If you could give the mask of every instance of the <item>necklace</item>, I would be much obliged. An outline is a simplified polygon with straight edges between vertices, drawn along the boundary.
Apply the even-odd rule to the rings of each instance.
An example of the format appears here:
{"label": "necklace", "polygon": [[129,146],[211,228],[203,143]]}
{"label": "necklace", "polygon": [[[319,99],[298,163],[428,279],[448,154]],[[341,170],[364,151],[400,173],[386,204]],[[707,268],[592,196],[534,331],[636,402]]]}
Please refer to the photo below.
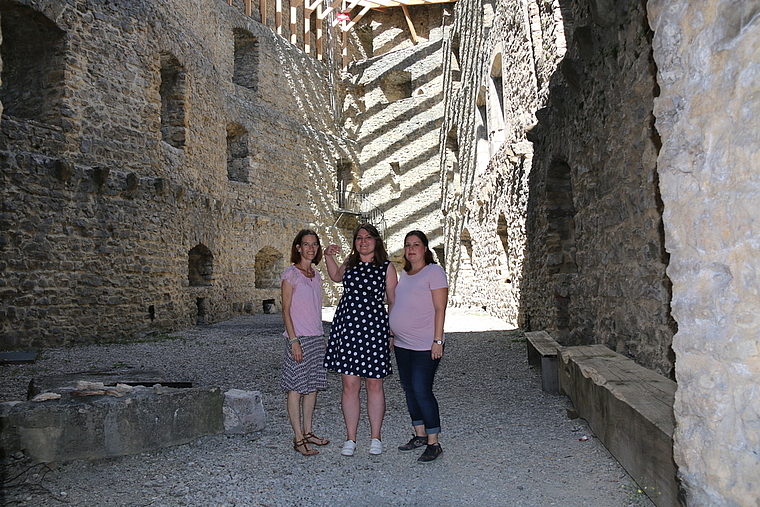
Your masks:
{"label": "necklace", "polygon": [[314,268],[304,269],[299,266],[295,266],[308,278],[312,278],[316,275],[313,269]]}

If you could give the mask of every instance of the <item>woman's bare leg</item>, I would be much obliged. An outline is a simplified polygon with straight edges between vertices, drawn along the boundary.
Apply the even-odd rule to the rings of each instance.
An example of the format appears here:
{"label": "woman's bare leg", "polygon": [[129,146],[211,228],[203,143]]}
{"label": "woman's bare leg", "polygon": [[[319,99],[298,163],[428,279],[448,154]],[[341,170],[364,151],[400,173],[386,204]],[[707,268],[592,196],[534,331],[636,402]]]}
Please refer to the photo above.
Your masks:
{"label": "woman's bare leg", "polygon": [[351,440],[356,441],[356,437],[360,412],[360,400],[359,396],[361,388],[361,377],[346,374],[342,374],[342,409],[346,426],[346,430],[347,440]]}
{"label": "woman's bare leg", "polygon": [[371,438],[381,439],[381,433],[385,410],[386,408],[383,379],[375,379],[367,378],[365,381],[367,392],[367,409],[371,430]]}

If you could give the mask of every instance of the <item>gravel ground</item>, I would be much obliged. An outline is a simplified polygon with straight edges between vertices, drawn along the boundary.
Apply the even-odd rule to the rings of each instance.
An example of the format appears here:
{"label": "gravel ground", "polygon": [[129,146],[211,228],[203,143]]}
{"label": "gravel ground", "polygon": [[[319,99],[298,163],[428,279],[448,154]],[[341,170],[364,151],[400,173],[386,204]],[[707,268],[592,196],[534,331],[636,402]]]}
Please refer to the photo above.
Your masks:
{"label": "gravel ground", "polygon": [[382,435],[387,450],[380,456],[368,456],[369,428],[364,413],[360,424],[357,454],[351,458],[339,455],[345,433],[340,408],[340,376],[330,373],[328,390],[319,394],[314,432],[333,441],[316,456],[305,458],[291,449],[292,436],[279,383],[281,360],[281,315],[256,314],[176,333],[154,342],[82,346],[44,350],[35,365],[1,366],[0,401],[24,399],[29,380],[35,376],[126,366],[163,370],[169,380],[261,391],[268,420],[266,430],[248,435],[221,435],[199,438],[188,444],[137,455],[91,461],[32,466],[22,455],[4,459],[3,505],[48,506],[357,506],[589,506],[593,507],[654,506],[593,434],[582,419],[567,419],[568,398],[542,392],[539,373],[527,365],[524,337],[519,330],[507,330],[501,321],[461,309],[451,309],[447,318],[447,348],[436,379],[443,429],[440,439],[445,453],[433,464],[417,464],[417,453],[400,454],[395,447],[411,438],[411,428],[396,373],[386,381],[387,412]]}

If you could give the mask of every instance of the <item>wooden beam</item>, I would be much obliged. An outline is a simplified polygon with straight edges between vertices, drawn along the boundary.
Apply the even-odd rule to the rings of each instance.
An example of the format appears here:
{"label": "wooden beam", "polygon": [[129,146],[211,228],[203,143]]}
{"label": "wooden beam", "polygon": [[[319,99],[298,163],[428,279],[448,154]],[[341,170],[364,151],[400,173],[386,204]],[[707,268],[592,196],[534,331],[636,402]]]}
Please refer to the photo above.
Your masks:
{"label": "wooden beam", "polygon": [[318,2],[317,9],[317,17],[316,21],[317,27],[317,36],[316,40],[317,52],[317,60],[320,61],[323,59],[323,18],[321,14],[322,4]]}
{"label": "wooden beam", "polygon": [[328,8],[321,12],[321,14],[318,14],[319,19],[324,19],[328,14],[334,10],[336,6],[342,2],[344,0],[334,0],[332,4]]}
{"label": "wooden beam", "polygon": [[267,0],[260,0],[260,7],[261,23],[266,26],[267,24]]}
{"label": "wooden beam", "polygon": [[407,22],[407,24],[410,30],[412,42],[416,45],[418,43],[418,39],[414,25],[409,13],[406,5],[402,5],[401,7]]}
{"label": "wooden beam", "polygon": [[277,34],[282,36],[282,0],[275,0],[275,29]]}
{"label": "wooden beam", "polygon": [[[252,0],[244,0],[245,10],[245,14],[250,17],[252,14]],[[230,4],[231,4],[231,0],[230,0]]]}
{"label": "wooden beam", "polygon": [[302,2],[304,0],[290,0],[290,41],[292,45],[297,45],[297,21],[298,7]]}
{"label": "wooden beam", "polygon": [[[353,9],[358,4],[360,0],[352,0],[348,5],[343,7],[341,11],[345,13],[349,13],[350,17],[350,13]],[[331,25],[333,28],[338,25],[341,21],[337,19],[337,16],[333,21]],[[344,30],[346,30],[346,25],[344,24],[342,28]]]}
{"label": "wooden beam", "polygon": [[379,9],[383,9],[393,7],[398,7],[401,5],[396,2],[391,0],[372,0],[368,1],[364,0],[359,2],[363,6],[370,6],[370,8]]}
{"label": "wooden beam", "polygon": [[365,6],[360,13],[351,20],[348,24],[343,27],[342,26],[342,30],[347,31],[354,27],[371,8]]}
{"label": "wooden beam", "polygon": [[348,36],[347,31],[342,31],[342,48],[341,52],[342,56],[342,71],[345,72],[347,71],[348,59],[348,53],[347,48]]}
{"label": "wooden beam", "polygon": [[457,0],[359,0],[359,5],[364,6],[369,6],[374,9],[379,9],[391,7],[399,7],[403,5],[422,5],[429,4],[452,3]]}
{"label": "wooden beam", "polygon": [[309,55],[311,51],[311,15],[313,11],[308,9],[308,5],[304,5],[304,52]]}

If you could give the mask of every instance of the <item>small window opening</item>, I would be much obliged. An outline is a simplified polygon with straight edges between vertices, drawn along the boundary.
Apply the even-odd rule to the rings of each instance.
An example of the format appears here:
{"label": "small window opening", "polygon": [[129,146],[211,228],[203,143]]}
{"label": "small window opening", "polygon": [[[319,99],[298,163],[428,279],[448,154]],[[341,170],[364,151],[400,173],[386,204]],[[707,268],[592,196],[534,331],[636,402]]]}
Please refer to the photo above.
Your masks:
{"label": "small window opening", "polygon": [[256,91],[259,83],[258,73],[259,69],[259,40],[249,32],[241,29],[235,29],[233,34],[234,36],[234,59],[233,82],[235,84]]}
{"label": "small window opening", "polygon": [[412,76],[410,72],[406,71],[392,71],[385,75],[380,81],[380,86],[386,98],[389,103],[412,97]]}
{"label": "small window opening", "polygon": [[257,253],[255,259],[255,288],[268,289],[279,288],[280,284],[279,274],[281,273],[284,267],[284,258],[282,254],[271,246],[266,246]]}
{"label": "small window opening", "polygon": [[161,108],[161,131],[163,141],[176,148],[183,148],[185,144],[187,80],[185,72],[177,59],[169,53],[161,53],[161,82],[160,86]]}
{"label": "small window opening", "polygon": [[65,46],[64,33],[49,19],[28,7],[12,3],[0,2],[0,96],[0,101],[3,105],[3,115],[60,126],[61,120],[60,114],[63,97],[64,75],[64,65],[63,61]]}
{"label": "small window opening", "polygon": [[188,260],[188,270],[189,286],[194,287],[211,286],[213,282],[213,256],[210,251],[205,245],[199,244],[189,251]]}

